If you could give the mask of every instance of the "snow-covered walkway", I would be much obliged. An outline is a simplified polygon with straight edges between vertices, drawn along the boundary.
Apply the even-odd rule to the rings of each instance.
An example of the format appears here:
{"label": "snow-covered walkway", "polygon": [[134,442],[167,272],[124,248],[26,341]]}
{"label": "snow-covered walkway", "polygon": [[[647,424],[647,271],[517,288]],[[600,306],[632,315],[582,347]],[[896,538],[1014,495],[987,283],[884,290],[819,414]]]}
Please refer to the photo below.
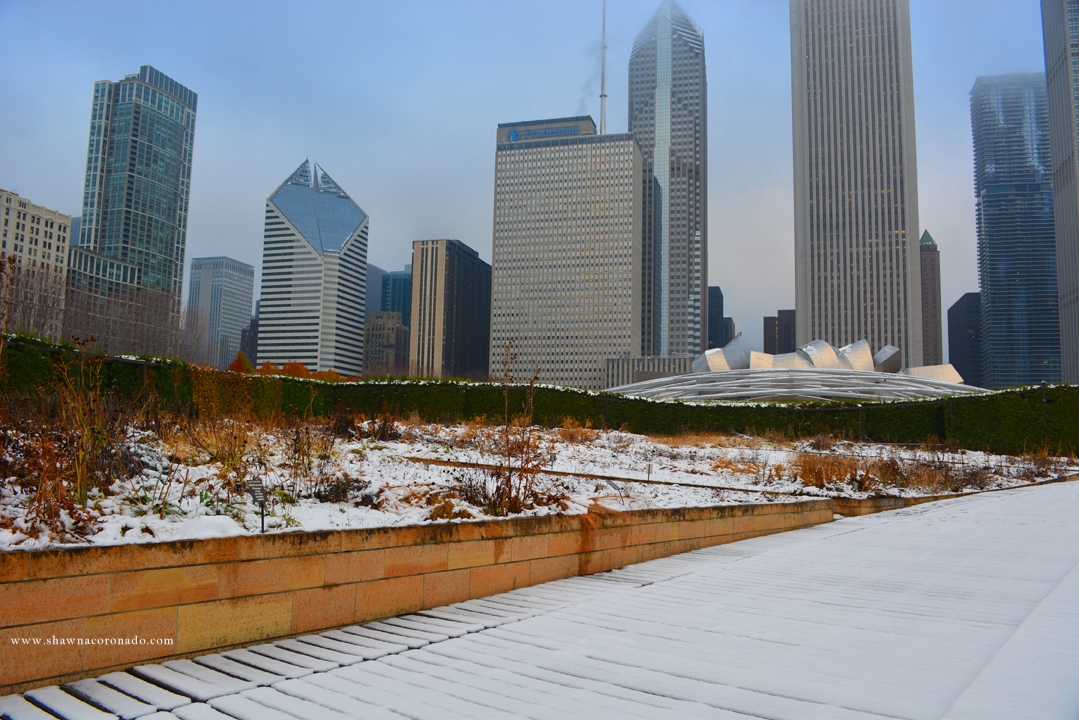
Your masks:
{"label": "snow-covered walkway", "polygon": [[292,718],[754,718],[1079,718],[1079,482],[966,497],[698,551],[599,575],[561,581],[400,618],[229,653],[141,668],[59,688],[30,691],[35,707],[18,697],[0,698],[0,712],[18,720],[46,707],[67,718],[92,717],[78,696],[126,716],[270,720]]}

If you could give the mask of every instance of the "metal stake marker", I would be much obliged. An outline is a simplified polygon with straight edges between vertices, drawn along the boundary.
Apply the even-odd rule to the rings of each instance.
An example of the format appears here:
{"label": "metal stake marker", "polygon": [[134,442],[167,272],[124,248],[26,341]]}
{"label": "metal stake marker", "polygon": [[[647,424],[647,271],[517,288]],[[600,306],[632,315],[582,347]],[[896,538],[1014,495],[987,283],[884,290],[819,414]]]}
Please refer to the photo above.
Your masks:
{"label": "metal stake marker", "polygon": [[266,505],[265,491],[260,477],[256,475],[248,478],[247,481],[248,489],[253,501],[260,505],[260,529],[261,533],[265,533],[265,503]]}

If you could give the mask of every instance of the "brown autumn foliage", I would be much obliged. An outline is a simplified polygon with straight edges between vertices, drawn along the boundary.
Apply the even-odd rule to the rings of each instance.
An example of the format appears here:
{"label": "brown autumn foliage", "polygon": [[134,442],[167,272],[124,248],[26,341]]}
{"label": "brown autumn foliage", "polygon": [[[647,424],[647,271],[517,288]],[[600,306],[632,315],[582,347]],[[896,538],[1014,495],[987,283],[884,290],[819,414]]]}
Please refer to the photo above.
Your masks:
{"label": "brown autumn foliage", "polygon": [[592,420],[587,418],[583,424],[573,417],[568,416],[563,418],[561,426],[556,432],[563,441],[573,444],[585,444],[590,443],[598,437],[599,433],[592,429]]}

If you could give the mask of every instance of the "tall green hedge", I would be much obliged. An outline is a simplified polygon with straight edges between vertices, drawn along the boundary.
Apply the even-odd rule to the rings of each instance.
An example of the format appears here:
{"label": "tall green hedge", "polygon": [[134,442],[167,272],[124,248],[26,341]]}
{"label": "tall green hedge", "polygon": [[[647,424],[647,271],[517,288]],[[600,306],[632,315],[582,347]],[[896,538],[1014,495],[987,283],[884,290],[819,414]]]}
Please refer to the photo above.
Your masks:
{"label": "tall green hedge", "polygon": [[[896,403],[810,403],[787,405],[719,405],[651,401],[611,394],[542,387],[535,390],[533,421],[543,426],[559,426],[567,416],[596,427],[625,428],[636,433],[670,434],[688,431],[754,432],[780,431],[794,438],[825,434],[887,442],[920,443],[932,436],[960,447],[1014,454],[1050,447],[1054,451],[1075,454],[1079,446],[1079,386],[1046,386],[940,400]],[[444,381],[381,381],[331,383],[277,376],[246,375],[208,370],[173,361],[101,358],[102,383],[130,401],[154,398],[163,408],[190,413],[227,414],[242,410],[259,415],[273,414],[327,416],[340,409],[373,417],[386,411],[402,418],[415,414],[428,421],[448,423],[481,416],[497,421],[504,413],[503,389],[499,385]],[[72,349],[22,340],[9,343],[3,351],[2,390],[6,396],[31,396],[55,386],[60,364],[76,362]],[[516,385],[510,389],[510,413],[516,415],[523,409],[528,388]]]}

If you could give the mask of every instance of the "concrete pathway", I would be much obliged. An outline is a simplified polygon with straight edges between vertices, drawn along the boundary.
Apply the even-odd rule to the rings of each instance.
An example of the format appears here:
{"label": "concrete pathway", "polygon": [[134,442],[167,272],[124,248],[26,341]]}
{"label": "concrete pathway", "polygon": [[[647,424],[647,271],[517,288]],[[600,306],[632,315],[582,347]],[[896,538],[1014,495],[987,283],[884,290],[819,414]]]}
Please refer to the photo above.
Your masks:
{"label": "concrete pathway", "polygon": [[0,714],[16,720],[57,716],[75,719],[116,716],[153,718],[266,720],[360,718],[764,718],[842,720],[846,718],[1079,718],[1079,482],[949,500],[694,552],[599,575],[566,580],[394,619],[202,658],[141,667],[91,680],[0,698]]}

